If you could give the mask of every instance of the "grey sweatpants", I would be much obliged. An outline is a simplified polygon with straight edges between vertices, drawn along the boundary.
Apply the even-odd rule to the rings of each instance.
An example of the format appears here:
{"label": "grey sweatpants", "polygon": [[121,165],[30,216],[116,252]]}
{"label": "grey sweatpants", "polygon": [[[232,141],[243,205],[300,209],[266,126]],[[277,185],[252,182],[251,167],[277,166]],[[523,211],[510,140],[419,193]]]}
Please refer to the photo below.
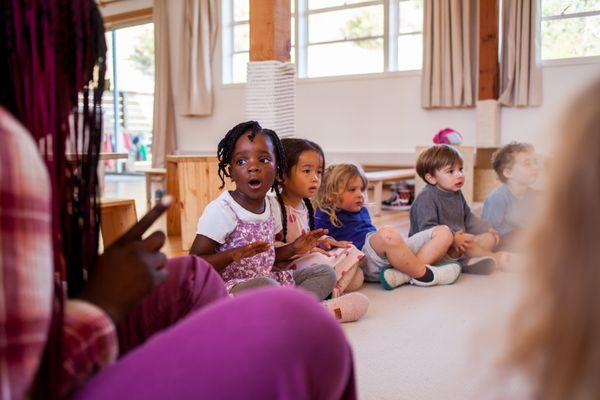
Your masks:
{"label": "grey sweatpants", "polygon": [[[323,300],[333,292],[337,279],[335,271],[329,265],[317,265],[295,270],[293,272],[293,276],[296,286],[304,289],[316,295],[319,300]],[[277,281],[268,277],[259,277],[236,284],[230,291],[233,294],[243,291],[260,287],[269,286],[280,286]]]}

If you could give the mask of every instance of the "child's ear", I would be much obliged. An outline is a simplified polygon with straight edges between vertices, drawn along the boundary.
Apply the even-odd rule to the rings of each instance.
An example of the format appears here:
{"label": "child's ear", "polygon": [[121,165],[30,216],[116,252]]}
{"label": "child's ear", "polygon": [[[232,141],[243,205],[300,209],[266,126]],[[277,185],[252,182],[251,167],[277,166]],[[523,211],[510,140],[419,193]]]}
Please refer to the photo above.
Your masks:
{"label": "child's ear", "polygon": [[427,184],[428,183],[432,185],[436,185],[437,183],[437,181],[434,176],[429,173],[428,172],[425,176],[425,180]]}
{"label": "child's ear", "polygon": [[505,168],[502,172],[503,176],[507,179],[510,179],[512,176],[512,169],[510,168]]}

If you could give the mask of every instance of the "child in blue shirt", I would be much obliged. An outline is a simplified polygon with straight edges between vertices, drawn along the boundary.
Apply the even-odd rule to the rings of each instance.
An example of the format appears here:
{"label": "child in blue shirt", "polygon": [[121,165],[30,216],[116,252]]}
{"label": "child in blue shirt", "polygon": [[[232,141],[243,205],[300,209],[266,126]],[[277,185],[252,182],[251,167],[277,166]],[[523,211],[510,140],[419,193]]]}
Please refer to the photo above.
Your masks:
{"label": "child in blue shirt", "polygon": [[519,234],[526,228],[530,219],[528,217],[537,198],[537,192],[531,187],[538,178],[539,171],[534,148],[531,144],[512,142],[493,153],[492,164],[499,180],[504,183],[487,197],[483,207],[482,218],[490,223],[500,234],[500,248],[508,248],[513,247]]}
{"label": "child in blue shirt", "polygon": [[385,289],[393,289],[407,283],[419,286],[428,286],[450,284],[456,280],[460,273],[460,265],[452,262],[439,266],[431,266],[445,256],[452,243],[453,235],[446,226],[439,226],[415,235],[405,242],[397,231],[389,226],[378,230],[372,223],[368,211],[364,206],[367,179],[362,168],[355,164],[345,163],[329,166],[325,172],[315,201],[317,208],[315,216],[315,228],[324,228],[329,231],[329,235],[338,240],[350,241],[365,253],[366,261],[364,266],[365,280],[370,281],[379,281]]}

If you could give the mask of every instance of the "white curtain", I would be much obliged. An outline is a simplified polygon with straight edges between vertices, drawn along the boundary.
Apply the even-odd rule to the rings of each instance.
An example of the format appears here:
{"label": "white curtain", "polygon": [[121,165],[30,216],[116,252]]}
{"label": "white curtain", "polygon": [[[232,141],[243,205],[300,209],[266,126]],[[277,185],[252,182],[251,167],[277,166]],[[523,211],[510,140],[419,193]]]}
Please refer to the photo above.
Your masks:
{"label": "white curtain", "polygon": [[503,105],[514,106],[536,106],[541,105],[542,99],[541,86],[542,76],[539,56],[540,52],[540,40],[539,29],[540,5],[539,0],[503,0],[501,59],[500,74],[500,95],[499,100]]}
{"label": "white curtain", "polygon": [[476,84],[475,76],[477,61],[476,57],[477,41],[477,4],[475,0],[424,0],[424,35],[422,79],[422,107],[427,108],[445,108],[468,107],[473,106],[475,102]]}
{"label": "white curtain", "polygon": [[152,151],[152,167],[164,167],[167,154],[173,154],[177,147],[176,115],[199,117],[211,115],[213,108],[212,63],[218,28],[218,2],[214,0],[154,0],[155,49],[155,60],[156,66],[154,108],[154,125]]}

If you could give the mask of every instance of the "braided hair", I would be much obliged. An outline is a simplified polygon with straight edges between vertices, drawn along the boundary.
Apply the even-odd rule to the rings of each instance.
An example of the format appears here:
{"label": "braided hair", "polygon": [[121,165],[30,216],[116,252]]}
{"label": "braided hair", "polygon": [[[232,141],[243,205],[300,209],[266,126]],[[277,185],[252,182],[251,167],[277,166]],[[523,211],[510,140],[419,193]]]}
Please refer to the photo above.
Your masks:
{"label": "braided hair", "polygon": [[54,296],[51,325],[45,350],[32,396],[51,398],[60,397],[61,351],[65,282],[70,297],[79,294],[83,287],[85,271],[92,268],[98,256],[99,220],[97,168],[102,134],[102,114],[101,105],[106,67],[106,47],[103,21],[94,0],[46,0],[26,1],[0,0],[0,97],[0,105],[5,108],[25,126],[37,144],[48,171],[51,185],[51,219],[54,273]]}
{"label": "braided hair", "polygon": [[[286,164],[285,175],[289,177],[291,174],[292,168],[297,164],[302,153],[306,151],[314,151],[318,153],[323,161],[322,166],[321,166],[324,170],[325,162],[324,152],[321,147],[317,144],[309,140],[294,138],[285,138],[281,140],[285,154]],[[276,196],[281,209],[282,217],[283,242],[287,242],[287,213],[282,195],[279,190],[275,190]],[[310,230],[315,230],[314,217],[314,209],[311,200],[307,198],[303,198],[303,201],[307,209],[309,218],[309,226]]]}
{"label": "braided hair", "polygon": [[252,142],[257,134],[263,134],[270,139],[275,151],[276,167],[276,176],[272,188],[277,194],[286,169],[286,161],[282,143],[278,136],[273,130],[262,128],[258,122],[254,121],[248,121],[239,124],[229,130],[223,139],[219,142],[217,154],[218,160],[218,174],[222,184],[219,189],[223,189],[225,185],[225,178],[231,178],[227,167],[231,166],[231,162],[235,145],[239,138],[249,132],[248,138]]}

